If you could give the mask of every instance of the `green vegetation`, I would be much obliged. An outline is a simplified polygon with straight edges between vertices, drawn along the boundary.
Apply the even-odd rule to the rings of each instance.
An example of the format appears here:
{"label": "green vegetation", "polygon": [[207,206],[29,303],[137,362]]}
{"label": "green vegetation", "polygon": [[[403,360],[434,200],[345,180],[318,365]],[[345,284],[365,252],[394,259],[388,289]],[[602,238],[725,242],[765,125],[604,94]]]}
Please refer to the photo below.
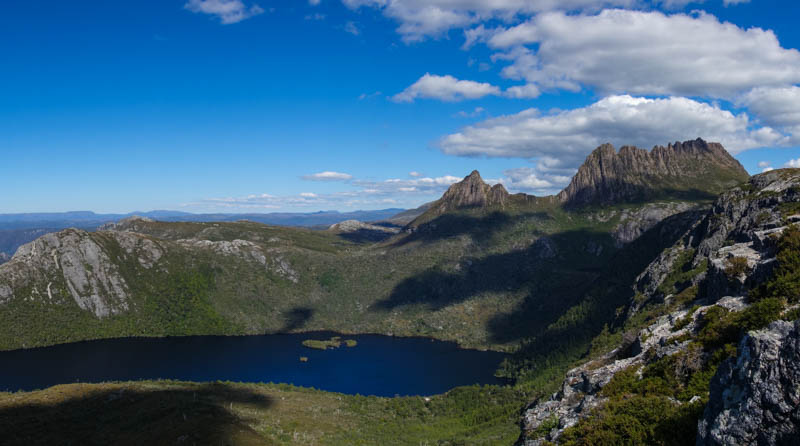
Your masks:
{"label": "green vegetation", "polygon": [[708,267],[708,263],[707,259],[703,259],[696,268],[692,268],[692,261],[695,255],[695,249],[686,249],[680,253],[674,262],[673,267],[669,274],[658,287],[658,291],[663,295],[674,294],[684,290],[693,278],[706,271]]}
{"label": "green vegetation", "polygon": [[752,297],[757,299],[771,297],[784,298],[793,303],[800,301],[800,227],[794,224],[785,230],[778,241],[778,249],[776,255],[777,265],[772,278],[752,293]]}
{"label": "green vegetation", "polygon": [[[699,328],[696,334],[687,333],[682,340],[692,340],[686,351],[653,361],[641,370],[641,377],[637,373],[638,365],[617,373],[601,392],[609,400],[589,416],[564,432],[561,444],[572,445],[613,444],[647,444],[680,445],[694,443],[697,423],[708,399],[709,384],[721,362],[736,355],[736,345],[746,332],[763,328],[773,321],[783,318],[793,319],[800,315],[800,308],[783,315],[788,300],[797,301],[792,292],[798,289],[796,283],[791,283],[800,269],[800,231],[795,225],[785,231],[778,242],[778,265],[772,277],[759,289],[752,292],[753,304],[739,312],[732,312],[718,306],[710,307],[698,317]],[[684,318],[677,322],[675,328],[679,329],[686,325],[698,307],[693,307]],[[743,262],[735,262],[731,263],[735,270],[725,274],[737,276]]]}
{"label": "green vegetation", "polygon": [[743,257],[731,257],[726,259],[725,273],[728,278],[732,280],[737,278],[749,272],[750,268],[749,268],[747,259]]}
{"label": "green vegetation", "polygon": [[146,381],[129,383],[73,384],[56,386],[42,391],[0,394],[0,431],[4,432],[3,445],[37,445],[62,444],[64,438],[80,438],[82,443],[127,445],[152,444],[322,445],[365,445],[385,444],[417,446],[421,444],[457,445],[510,445],[519,435],[517,420],[519,408],[529,399],[529,395],[509,387],[481,386],[462,387],[438,396],[386,398],[344,395],[283,384],[197,383],[166,381]]}
{"label": "green vegetation", "polygon": [[349,347],[354,347],[357,345],[357,341],[352,339],[342,340],[341,337],[336,336],[326,340],[319,340],[309,339],[302,341],[302,345],[306,347],[316,349],[323,350],[338,348],[343,344]]}
{"label": "green vegetation", "polygon": [[347,347],[354,347],[357,345],[357,341],[350,339],[346,340],[342,340],[341,337],[336,336],[326,340],[319,340],[309,339],[302,341],[302,345],[306,347],[316,349],[323,350],[338,348],[344,343]]}

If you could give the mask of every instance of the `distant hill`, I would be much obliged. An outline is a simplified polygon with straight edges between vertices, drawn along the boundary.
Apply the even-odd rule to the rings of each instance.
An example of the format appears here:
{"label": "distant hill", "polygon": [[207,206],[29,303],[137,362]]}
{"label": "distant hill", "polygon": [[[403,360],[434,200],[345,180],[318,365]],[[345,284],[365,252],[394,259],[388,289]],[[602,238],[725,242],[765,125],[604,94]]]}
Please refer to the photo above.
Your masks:
{"label": "distant hill", "polygon": [[180,222],[231,222],[244,220],[273,225],[302,227],[327,228],[331,225],[348,220],[357,220],[367,222],[389,221],[406,210],[399,208],[388,208],[390,209],[345,212],[331,211],[321,211],[310,213],[259,213],[237,214],[194,214],[180,211],[158,210],[146,212],[133,212],[126,214],[99,214],[89,211],[79,211],[56,213],[36,213],[0,214],[0,251],[12,255],[18,247],[48,233],[72,227],[92,231],[107,223],[113,223],[132,216],[139,216],[161,221]]}

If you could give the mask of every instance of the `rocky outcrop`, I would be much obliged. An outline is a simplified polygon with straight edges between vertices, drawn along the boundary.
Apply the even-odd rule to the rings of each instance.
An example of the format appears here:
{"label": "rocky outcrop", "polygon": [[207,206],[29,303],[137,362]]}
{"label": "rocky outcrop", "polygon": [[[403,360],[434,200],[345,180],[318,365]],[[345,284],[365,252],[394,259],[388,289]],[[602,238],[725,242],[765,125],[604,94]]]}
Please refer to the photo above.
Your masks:
{"label": "rocky outcrop", "polygon": [[633,241],[646,232],[668,217],[687,211],[692,208],[691,204],[684,202],[660,202],[656,203],[649,203],[643,207],[632,210],[623,210],[620,215],[620,221],[612,231],[612,235],[618,247],[622,246]]}
{"label": "rocky outcrop", "polygon": [[110,222],[100,226],[97,231],[118,231],[137,232],[137,225],[155,222],[152,218],[135,215],[120,220],[116,222]]}
{"label": "rocky outcrop", "polygon": [[721,365],[711,383],[710,399],[698,428],[697,445],[787,445],[800,443],[800,321],[793,322],[777,321],[764,330],[750,333],[740,343],[738,357],[730,359]]}
{"label": "rocky outcrop", "polygon": [[700,193],[715,194],[750,177],[744,169],[719,143],[711,143],[698,139],[693,141],[677,142],[666,147],[658,146],[649,151],[630,146],[623,146],[618,153],[611,144],[603,144],[592,152],[564,190],[557,195],[561,202],[571,206],[622,202],[634,200],[641,200],[662,195],[696,194]]}
{"label": "rocky outcrop", "polygon": [[[787,224],[796,220],[793,215],[784,215],[785,204],[800,202],[800,169],[782,169],[754,176],[748,183],[722,194],[715,202],[709,215],[704,221],[698,233],[701,238],[697,247],[698,256],[709,259],[709,278],[706,282],[706,294],[712,298],[741,292],[769,275],[774,265],[773,260],[776,241]],[[730,266],[738,260],[746,262],[746,269],[737,272]]]}
{"label": "rocky outcrop", "polygon": [[547,399],[534,401],[523,413],[521,422],[523,430],[518,446],[537,446],[552,442],[557,442],[563,431],[591,414],[592,409],[604,404],[606,400],[601,391],[619,371],[635,366],[640,369],[650,362],[685,351],[690,341],[680,341],[682,335],[696,331],[703,314],[716,305],[731,311],[740,311],[746,307],[743,297],[727,297],[713,304],[703,306],[694,311],[685,325],[676,331],[676,323],[687,315],[687,310],[682,309],[660,317],[652,324],[638,332],[633,339],[602,357],[570,370],[566,375],[560,390]]}
{"label": "rocky outcrop", "polygon": [[501,183],[491,186],[483,181],[478,171],[476,169],[461,181],[450,186],[448,190],[443,194],[442,198],[432,204],[430,208],[425,214],[431,214],[439,215],[448,211],[465,208],[503,207],[509,198],[509,194]]}
{"label": "rocky outcrop", "polygon": [[[631,367],[642,368],[660,358],[684,352],[702,324],[704,314],[716,306],[732,311],[740,311],[749,306],[745,291],[764,282],[769,276],[774,265],[778,237],[788,226],[800,220],[794,214],[800,199],[800,169],[771,172],[755,176],[746,184],[721,195],[707,213],[686,212],[694,221],[673,246],[666,249],[636,278],[633,289],[636,295],[628,305],[627,318],[631,317],[647,304],[663,304],[667,309],[675,294],[696,284],[697,297],[692,303],[661,317],[630,339],[608,354],[569,371],[559,391],[547,399],[536,401],[525,410],[521,421],[523,433],[518,444],[528,446],[557,442],[564,430],[591,415],[591,410],[605,403],[602,390],[618,371]],[[750,335],[741,343],[739,358],[720,368],[711,388],[712,400],[701,423],[698,444],[795,444],[799,441],[800,411],[800,327],[776,322],[768,330]],[[687,306],[700,305],[687,319]]]}
{"label": "rocky outcrop", "polygon": [[7,254],[3,252],[0,252],[0,264],[2,264],[10,260],[11,257]]}
{"label": "rocky outcrop", "polygon": [[266,249],[259,245],[250,241],[237,239],[230,241],[214,241],[202,239],[181,239],[175,242],[186,248],[208,250],[217,255],[235,257],[250,262],[254,262],[263,266],[266,270],[276,274],[294,283],[298,283],[299,279],[299,275],[282,253],[281,248],[270,248]]}
{"label": "rocky outcrop", "polygon": [[[128,295],[128,286],[100,239],[85,231],[74,229],[70,229],[55,233],[47,234],[32,242],[20,247],[10,262],[0,266],[0,283],[4,284],[0,292],[0,302],[11,300],[19,290],[27,290],[26,295],[15,296],[23,299],[38,300],[50,302],[71,298],[81,309],[92,312],[95,316],[100,318],[123,312],[129,308]],[[161,255],[153,254],[148,261]]]}
{"label": "rocky outcrop", "polygon": [[401,232],[398,228],[379,226],[361,222],[357,220],[348,220],[331,225],[328,230],[341,233],[350,233],[360,231],[374,231],[395,234]]}

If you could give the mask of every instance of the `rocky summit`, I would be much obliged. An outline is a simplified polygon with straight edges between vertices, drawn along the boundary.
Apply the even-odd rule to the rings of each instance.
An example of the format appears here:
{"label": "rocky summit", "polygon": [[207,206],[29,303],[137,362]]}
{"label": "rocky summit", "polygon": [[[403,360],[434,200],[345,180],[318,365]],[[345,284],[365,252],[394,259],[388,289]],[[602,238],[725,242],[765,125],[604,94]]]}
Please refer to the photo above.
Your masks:
{"label": "rocky summit", "polygon": [[474,170],[460,182],[451,185],[441,198],[432,205],[428,212],[438,215],[440,215],[448,211],[466,208],[472,208],[501,207],[506,203],[510,195],[502,184],[498,184],[491,186],[484,181],[478,171]]}
{"label": "rocky summit", "polygon": [[698,139],[656,147],[649,151],[631,146],[624,146],[617,152],[611,144],[602,144],[588,156],[569,184],[558,196],[560,201],[569,205],[604,204],[627,201],[644,200],[661,196],[689,198],[693,196],[700,198],[711,196],[746,180],[749,176],[741,164],[730,155],[721,144]]}

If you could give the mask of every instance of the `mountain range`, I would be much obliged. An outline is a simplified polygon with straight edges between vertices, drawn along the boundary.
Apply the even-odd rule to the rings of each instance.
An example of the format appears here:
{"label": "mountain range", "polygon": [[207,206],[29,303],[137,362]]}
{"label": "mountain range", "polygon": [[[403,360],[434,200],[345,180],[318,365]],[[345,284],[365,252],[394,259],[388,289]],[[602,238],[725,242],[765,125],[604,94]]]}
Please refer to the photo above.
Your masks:
{"label": "mountain range", "polygon": [[[792,270],[794,222],[800,221],[800,170],[786,169],[751,177],[721,145],[697,139],[646,149],[602,145],[592,152],[561,194],[545,197],[508,193],[502,185],[489,186],[476,170],[451,187],[437,200],[401,217],[410,221],[394,231],[350,220],[323,230],[267,225],[251,221],[161,221],[140,217],[125,218],[96,231],[68,229],[42,236],[20,247],[10,261],[0,266],[0,349],[16,349],[107,337],[298,332],[316,330],[429,337],[456,341],[462,346],[513,352],[497,372],[514,384],[511,391],[526,401],[519,444],[580,444],[580,438],[682,445],[689,438],[725,438],[728,416],[706,403],[718,398],[709,384],[722,363],[737,354],[735,345],[748,329],[760,328],[792,311],[800,271]],[[486,430],[516,422],[519,409],[495,413],[487,406],[472,415],[484,420]],[[734,378],[720,377],[717,392]],[[702,417],[707,428],[698,435],[697,425]]]}

